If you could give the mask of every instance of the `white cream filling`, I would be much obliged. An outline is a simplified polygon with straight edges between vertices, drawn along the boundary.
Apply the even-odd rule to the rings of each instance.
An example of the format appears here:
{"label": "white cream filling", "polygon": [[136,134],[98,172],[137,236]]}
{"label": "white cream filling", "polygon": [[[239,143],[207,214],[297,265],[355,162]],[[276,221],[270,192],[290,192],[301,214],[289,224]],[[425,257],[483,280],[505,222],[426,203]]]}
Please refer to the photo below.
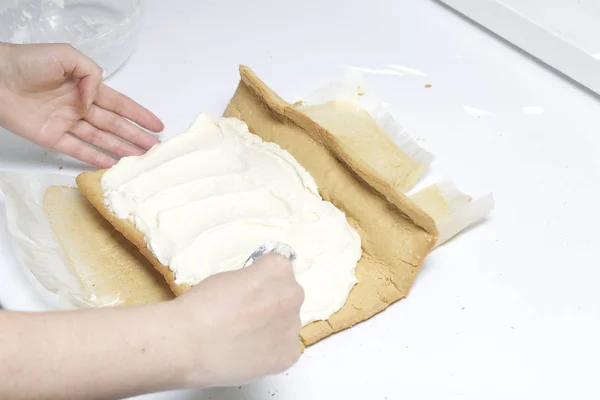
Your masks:
{"label": "white cream filling", "polygon": [[124,158],[104,174],[102,180],[106,206],[119,218],[130,220],[144,236],[148,247],[161,263],[173,270],[178,284],[196,284],[214,274],[241,268],[251,253],[266,241],[278,241],[290,245],[297,253],[294,269],[296,279],[305,291],[305,301],[301,310],[302,325],[328,318],[342,307],[357,280],[354,271],[361,254],[361,240],[340,210],[320,197],[315,180],[290,154],[273,143],[264,142],[257,136],[250,133],[246,124],[235,118],[214,119],[201,114],[188,131],[158,145],[142,156]]}

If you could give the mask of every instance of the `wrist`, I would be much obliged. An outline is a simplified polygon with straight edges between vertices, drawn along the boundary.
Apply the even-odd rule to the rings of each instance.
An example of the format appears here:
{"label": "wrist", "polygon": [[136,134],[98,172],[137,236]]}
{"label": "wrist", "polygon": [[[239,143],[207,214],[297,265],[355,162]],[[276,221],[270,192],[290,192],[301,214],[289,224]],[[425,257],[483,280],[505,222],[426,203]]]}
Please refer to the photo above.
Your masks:
{"label": "wrist", "polygon": [[158,353],[160,377],[163,386],[167,389],[179,389],[194,386],[190,379],[194,369],[194,355],[191,341],[193,337],[189,327],[190,323],[175,300],[146,306],[146,320],[149,321],[148,326],[155,326],[154,337],[151,341],[154,345],[153,351]]}
{"label": "wrist", "polygon": [[167,319],[172,335],[170,340],[173,344],[172,355],[178,367],[177,380],[177,386],[185,388],[205,388],[214,386],[215,380],[212,376],[211,371],[209,349],[214,344],[211,338],[211,327],[204,317],[210,313],[201,302],[190,303],[188,297],[184,296],[175,299],[165,304],[169,315]]}

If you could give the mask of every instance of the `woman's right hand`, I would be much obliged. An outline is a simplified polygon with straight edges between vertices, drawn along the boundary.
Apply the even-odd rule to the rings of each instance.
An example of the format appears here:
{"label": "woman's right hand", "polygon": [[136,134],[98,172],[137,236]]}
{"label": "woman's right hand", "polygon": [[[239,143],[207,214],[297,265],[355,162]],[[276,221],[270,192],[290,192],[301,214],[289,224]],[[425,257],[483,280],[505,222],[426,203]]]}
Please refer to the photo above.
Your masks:
{"label": "woman's right hand", "polygon": [[299,310],[303,301],[303,290],[295,280],[291,264],[285,257],[269,255],[256,260],[250,267],[210,277],[179,298],[169,302],[133,307],[111,307],[73,311],[39,313],[0,311],[0,324],[3,334],[0,344],[0,399],[123,398],[145,393],[176,389],[239,385],[286,369],[296,362],[301,353]]}
{"label": "woman's right hand", "polygon": [[173,322],[172,329],[181,329],[184,336],[181,343],[188,347],[186,364],[189,374],[185,382],[188,387],[230,386],[242,384],[264,376],[279,373],[291,367],[299,358],[302,352],[300,337],[300,309],[304,299],[303,289],[295,280],[291,263],[285,257],[271,254],[260,258],[249,267],[236,271],[215,275],[207,279],[173,302],[177,322]]}

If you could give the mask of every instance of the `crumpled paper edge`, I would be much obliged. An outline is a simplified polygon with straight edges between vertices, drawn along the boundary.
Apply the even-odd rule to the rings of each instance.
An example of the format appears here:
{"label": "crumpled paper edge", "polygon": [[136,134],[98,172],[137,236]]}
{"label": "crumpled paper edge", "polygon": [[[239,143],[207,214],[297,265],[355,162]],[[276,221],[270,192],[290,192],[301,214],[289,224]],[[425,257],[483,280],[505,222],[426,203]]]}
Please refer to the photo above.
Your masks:
{"label": "crumpled paper edge", "polygon": [[[380,101],[366,85],[363,73],[355,70],[349,70],[342,78],[325,84],[299,100],[300,107],[324,104],[334,101],[341,101],[348,102],[368,112],[382,131],[390,137],[398,147],[416,161],[426,166],[427,172],[408,192],[409,196],[416,193],[428,185],[436,185],[450,208],[451,214],[435,222],[440,233],[436,247],[446,242],[467,228],[486,218],[496,206],[492,192],[474,200],[468,195],[459,190],[450,178],[439,179],[442,174],[439,166],[434,163],[435,156],[419,145],[402,127],[388,110],[389,104]],[[466,196],[469,200],[465,201]]]}
{"label": "crumpled paper edge", "polygon": [[368,112],[373,118],[381,130],[390,137],[401,150],[419,164],[428,168],[434,160],[435,156],[419,145],[403,128],[388,110],[389,104],[379,101],[366,86],[363,73],[350,69],[341,79],[335,80],[317,89],[300,100],[301,106],[307,106],[323,104],[333,101],[343,101],[348,102]]}
{"label": "crumpled paper edge", "polygon": [[490,193],[476,199],[461,191],[451,179],[446,178],[436,184],[431,185],[436,187],[440,194],[448,210],[448,215],[435,219],[440,235],[436,243],[435,248],[440,246],[471,226],[482,220],[493,211],[495,204],[494,196]]}
{"label": "crumpled paper edge", "polygon": [[81,308],[93,306],[98,307],[118,304],[119,299],[100,299],[85,290],[72,268],[71,263],[51,225],[46,213],[43,208],[43,200],[46,189],[51,186],[63,186],[76,187],[75,176],[55,174],[40,174],[8,172],[0,172],[0,189],[4,192],[7,218],[7,228],[10,235],[18,262],[32,274],[43,289],[57,296],[57,302],[51,306],[63,309]]}

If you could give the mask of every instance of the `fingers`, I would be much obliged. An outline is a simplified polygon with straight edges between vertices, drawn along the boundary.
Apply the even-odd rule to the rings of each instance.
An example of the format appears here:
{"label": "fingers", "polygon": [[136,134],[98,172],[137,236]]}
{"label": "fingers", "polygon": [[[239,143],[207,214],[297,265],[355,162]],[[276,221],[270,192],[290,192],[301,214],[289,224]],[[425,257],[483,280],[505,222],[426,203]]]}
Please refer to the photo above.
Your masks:
{"label": "fingers", "polygon": [[132,121],[145,128],[155,132],[163,131],[164,125],[157,116],[128,97],[116,91],[101,83],[102,79],[102,69],[91,59],[71,46],[65,44],[61,44],[57,46],[57,57],[65,72],[65,76],[71,76],[79,80],[78,87],[80,93],[80,97],[86,110],[88,110],[94,101],[98,106]]}
{"label": "fingers", "polygon": [[299,310],[305,299],[305,294],[303,289],[298,283],[295,278],[293,267],[292,263],[287,258],[276,253],[270,253],[258,258],[254,264],[247,268],[249,270],[254,269],[260,271],[260,280],[276,278],[280,283],[280,289],[282,289],[281,298],[282,302],[291,308],[296,308]]}
{"label": "fingers", "polygon": [[163,130],[164,125],[160,119],[154,114],[128,97],[105,85],[101,85],[94,101],[96,105],[130,120],[147,129],[154,132],[159,132]]}
{"label": "fingers", "polygon": [[82,140],[98,148],[106,151],[118,157],[132,156],[136,156],[144,154],[143,150],[119,139],[113,135],[98,129],[86,121],[81,120],[71,129],[70,133]]}
{"label": "fingers", "polygon": [[82,109],[78,111],[84,116],[88,111],[93,102],[102,78],[101,73],[99,76],[95,75],[89,75],[81,78],[77,86],[79,95],[81,100]]}
{"label": "fingers", "polygon": [[117,163],[116,160],[92,148],[85,143],[74,137],[68,134],[64,134],[54,147],[54,150],[58,151],[84,162],[95,166],[99,168],[108,168]]}
{"label": "fingers", "polygon": [[268,253],[256,259],[253,264],[245,268],[248,271],[258,270],[261,277],[269,278],[270,277],[281,277],[285,279],[294,279],[293,266],[290,260],[283,256],[277,253]]}
{"label": "fingers", "polygon": [[129,142],[134,144],[144,150],[148,150],[153,146],[159,143],[159,140],[124,118],[115,113],[102,108],[94,103],[87,114],[86,120],[100,130],[114,134]]}
{"label": "fingers", "polygon": [[298,284],[295,278],[292,264],[288,258],[276,253],[269,253],[257,259],[251,266],[247,268],[249,273],[252,269],[259,282],[257,289],[262,295],[272,296],[270,308],[279,310],[277,315],[278,349],[272,352],[272,373],[284,372],[299,360],[303,350],[300,337],[301,323],[300,312],[305,296],[303,288]]}

